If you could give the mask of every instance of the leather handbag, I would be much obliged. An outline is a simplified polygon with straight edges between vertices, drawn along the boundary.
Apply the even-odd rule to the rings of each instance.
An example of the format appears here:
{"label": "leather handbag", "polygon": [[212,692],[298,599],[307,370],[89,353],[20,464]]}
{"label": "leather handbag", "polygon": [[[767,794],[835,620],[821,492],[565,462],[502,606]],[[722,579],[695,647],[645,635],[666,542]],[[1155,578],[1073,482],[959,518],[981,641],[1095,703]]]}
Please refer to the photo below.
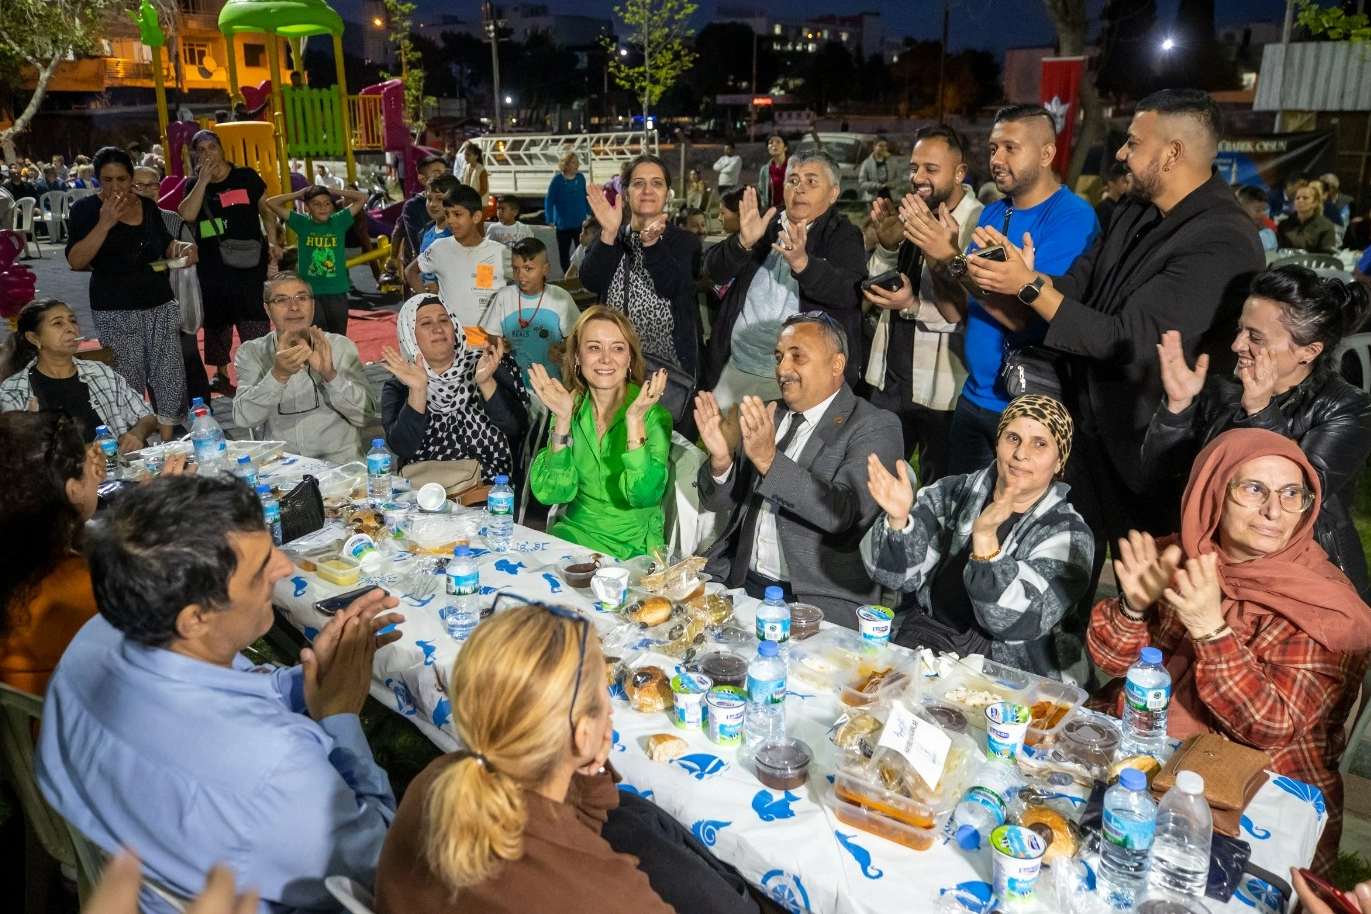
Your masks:
{"label": "leather handbag", "polygon": [[472,458],[462,460],[436,460],[420,461],[406,465],[401,471],[400,475],[411,482],[416,489],[430,483],[442,485],[449,497],[458,497],[482,484],[483,472],[480,463]]}
{"label": "leather handbag", "polygon": [[1046,395],[1062,403],[1064,392],[1063,367],[1064,355],[1039,345],[1027,345],[1006,351],[1000,372],[999,379],[1010,399],[1030,394]]}
{"label": "leather handbag", "polygon": [[317,479],[311,475],[306,475],[296,487],[281,497],[279,501],[282,543],[287,543],[321,529],[326,521],[321,491]]}
{"label": "leather handbag", "polygon": [[659,369],[667,370],[667,386],[658,402],[671,416],[674,427],[680,427],[692,406],[696,385],[696,378],[672,360],[660,358],[644,353],[645,371],[644,385]]}
{"label": "leather handbag", "polygon": [[1240,823],[1242,812],[1267,779],[1267,770],[1272,758],[1265,752],[1230,741],[1218,734],[1206,733],[1188,738],[1176,751],[1152,783],[1153,794],[1160,799],[1175,783],[1176,774],[1182,770],[1190,770],[1204,778],[1204,796],[1212,809],[1215,831],[1235,838],[1240,836]]}

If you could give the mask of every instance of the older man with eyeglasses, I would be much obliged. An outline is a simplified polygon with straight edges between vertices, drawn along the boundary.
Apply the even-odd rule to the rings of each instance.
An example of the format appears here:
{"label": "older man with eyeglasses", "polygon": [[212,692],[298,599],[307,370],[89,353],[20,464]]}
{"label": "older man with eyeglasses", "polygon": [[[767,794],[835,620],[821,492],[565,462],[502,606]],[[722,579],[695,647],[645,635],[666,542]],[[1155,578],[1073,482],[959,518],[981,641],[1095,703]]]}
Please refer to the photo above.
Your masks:
{"label": "older man with eyeglasses", "polygon": [[314,297],[304,280],[295,272],[283,271],[266,281],[263,304],[275,330],[265,336],[241,344],[234,359],[239,387],[234,402],[234,422],[253,429],[261,438],[285,441],[287,451],[339,464],[362,459],[363,451],[359,430],[377,416],[376,398],[367,381],[356,345],[346,337],[313,327]]}

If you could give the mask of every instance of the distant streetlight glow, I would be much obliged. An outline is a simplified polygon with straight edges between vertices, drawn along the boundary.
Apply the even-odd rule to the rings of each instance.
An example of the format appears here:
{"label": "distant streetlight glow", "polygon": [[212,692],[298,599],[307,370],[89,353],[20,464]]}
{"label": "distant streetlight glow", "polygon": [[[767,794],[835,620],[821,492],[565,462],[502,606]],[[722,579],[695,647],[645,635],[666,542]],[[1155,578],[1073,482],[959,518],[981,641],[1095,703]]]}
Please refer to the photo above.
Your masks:
{"label": "distant streetlight glow", "polygon": [[1161,50],[1170,52],[1175,46],[1175,40],[1169,37],[1164,39],[1161,45]]}
{"label": "distant streetlight glow", "polygon": [[505,105],[506,104],[512,104],[512,97],[508,95],[507,94],[504,98]]}
{"label": "distant streetlight glow", "polygon": [[620,48],[619,53],[621,57],[626,57],[629,53],[627,49]]}
{"label": "distant streetlight glow", "polygon": [[383,20],[379,17],[375,17],[373,20],[373,25],[378,28],[383,27]]}

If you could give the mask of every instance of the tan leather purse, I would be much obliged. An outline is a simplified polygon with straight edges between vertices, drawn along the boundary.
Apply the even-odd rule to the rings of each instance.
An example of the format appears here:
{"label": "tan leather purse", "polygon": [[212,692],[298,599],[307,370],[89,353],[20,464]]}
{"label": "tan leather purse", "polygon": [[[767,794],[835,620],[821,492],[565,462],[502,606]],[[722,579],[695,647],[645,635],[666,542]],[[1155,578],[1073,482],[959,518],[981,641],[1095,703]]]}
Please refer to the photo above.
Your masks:
{"label": "tan leather purse", "polygon": [[1185,740],[1168,761],[1162,772],[1154,778],[1152,792],[1159,799],[1174,785],[1176,774],[1182,770],[1189,770],[1203,776],[1205,797],[1212,810],[1215,830],[1233,837],[1239,837],[1241,813],[1268,778],[1266,770],[1272,761],[1268,753],[1229,740],[1219,734],[1209,733],[1194,736]]}
{"label": "tan leather purse", "polygon": [[449,498],[468,504],[466,496],[478,488],[489,490],[482,484],[483,474],[481,464],[473,459],[451,461],[429,460],[408,464],[401,471],[401,476],[410,481],[415,489],[430,483],[436,483],[443,486]]}

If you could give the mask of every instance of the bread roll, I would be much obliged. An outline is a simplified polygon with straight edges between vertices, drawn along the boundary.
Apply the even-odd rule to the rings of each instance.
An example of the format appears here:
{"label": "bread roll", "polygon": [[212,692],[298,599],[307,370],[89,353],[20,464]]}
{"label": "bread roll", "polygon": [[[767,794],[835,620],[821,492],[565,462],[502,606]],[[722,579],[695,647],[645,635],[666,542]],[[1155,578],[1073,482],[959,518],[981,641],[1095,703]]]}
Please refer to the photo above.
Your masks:
{"label": "bread roll", "polygon": [[1079,849],[1079,843],[1070,825],[1062,815],[1050,807],[1040,805],[1027,807],[1019,817],[1019,824],[1032,829],[1045,839],[1047,847],[1044,857],[1044,862],[1073,857]]}
{"label": "bread roll", "polygon": [[684,754],[689,748],[688,742],[675,734],[654,734],[647,737],[646,744],[647,755],[650,760],[658,762],[667,762]]}
{"label": "bread roll", "polygon": [[628,616],[632,621],[641,623],[650,627],[664,623],[669,619],[673,608],[670,600],[659,596],[654,596],[643,600],[639,607],[629,612]]}
{"label": "bread roll", "polygon": [[639,712],[648,713],[662,711],[672,702],[672,696],[669,680],[665,672],[657,666],[646,666],[628,673],[625,689],[633,708]]}

